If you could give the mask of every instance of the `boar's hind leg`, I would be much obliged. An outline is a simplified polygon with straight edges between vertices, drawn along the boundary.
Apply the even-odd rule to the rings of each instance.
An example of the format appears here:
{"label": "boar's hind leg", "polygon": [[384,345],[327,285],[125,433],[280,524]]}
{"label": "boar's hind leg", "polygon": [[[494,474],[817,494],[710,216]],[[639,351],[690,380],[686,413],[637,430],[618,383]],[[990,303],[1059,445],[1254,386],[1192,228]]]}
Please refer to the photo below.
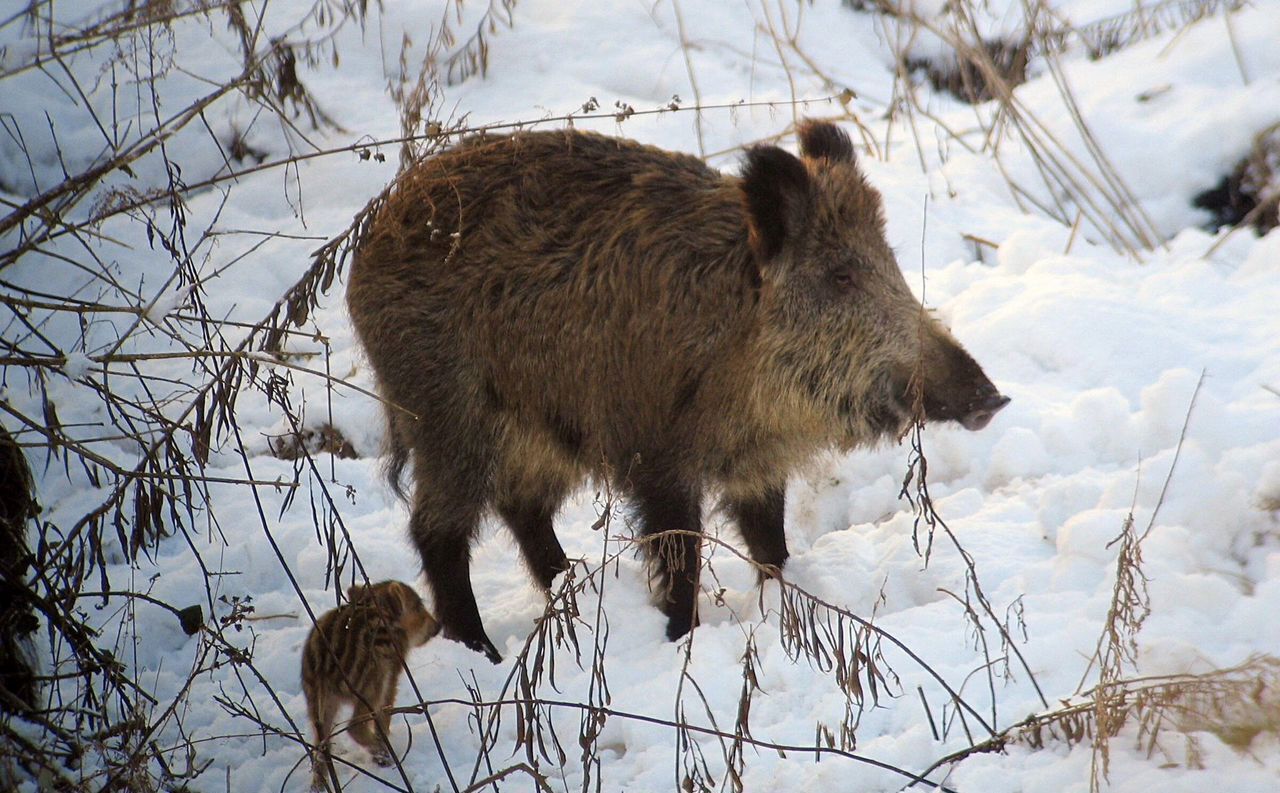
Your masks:
{"label": "boar's hind leg", "polygon": [[[422,559],[423,571],[432,591],[436,617],[446,637],[459,641],[471,649],[484,654],[494,663],[501,662],[501,656],[484,631],[470,579],[470,546],[485,500],[485,493],[477,492],[487,478],[481,471],[465,477],[462,471],[454,471],[454,476],[436,476],[444,472],[424,470],[430,459],[420,451],[415,453],[416,479],[413,510],[410,522],[410,532]],[[433,461],[438,465],[447,455],[439,455]]]}
{"label": "boar's hind leg", "polygon": [[667,637],[673,641],[687,634],[697,622],[696,601],[700,563],[700,493],[679,483],[641,477],[635,485],[643,534],[648,538],[671,530],[684,533],[659,536],[646,547],[659,584],[659,602],[661,610],[668,616]]}
{"label": "boar's hind leg", "polygon": [[728,510],[738,526],[753,561],[764,567],[760,572],[761,578],[774,574],[781,569],[789,555],[786,545],[784,527],[785,488],[781,486],[767,488],[760,496],[729,499]]}
{"label": "boar's hind leg", "polygon": [[558,507],[558,498],[549,497],[544,500],[523,501],[512,498],[499,503],[498,512],[510,528],[517,541],[523,556],[532,574],[543,589],[549,589],[555,576],[568,568],[568,560],[554,532],[553,517]]}

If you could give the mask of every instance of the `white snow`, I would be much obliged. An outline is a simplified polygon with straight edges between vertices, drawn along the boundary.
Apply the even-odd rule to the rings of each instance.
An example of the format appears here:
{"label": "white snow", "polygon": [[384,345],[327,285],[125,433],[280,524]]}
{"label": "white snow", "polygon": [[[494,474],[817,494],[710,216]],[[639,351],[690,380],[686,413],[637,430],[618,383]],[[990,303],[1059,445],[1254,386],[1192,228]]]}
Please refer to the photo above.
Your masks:
{"label": "white snow", "polygon": [[[678,97],[711,105],[828,97],[849,86],[857,95],[848,110],[870,132],[861,162],[885,199],[889,239],[909,280],[1013,402],[981,433],[930,427],[923,438],[935,507],[975,562],[981,585],[1000,618],[1020,607],[1019,648],[1052,708],[1097,681],[1093,655],[1112,598],[1119,533],[1130,512],[1140,533],[1152,611],[1138,635],[1134,676],[1209,672],[1280,648],[1280,232],[1210,234],[1191,197],[1215,185],[1280,111],[1280,1],[1266,0],[1159,34],[1093,62],[1076,50],[1061,56],[1062,71],[1099,147],[1160,238],[1137,257],[1115,249],[1096,225],[1024,210],[989,152],[965,150],[926,118],[886,120],[894,89],[891,24],[838,3],[523,0],[490,37],[489,73],[446,88],[447,109],[475,126],[573,113],[590,97],[652,110]],[[112,544],[110,578],[180,608],[198,602],[226,617],[229,598],[251,598],[257,615],[280,615],[226,634],[251,652],[258,678],[227,666],[200,673],[157,741],[169,747],[194,739],[199,760],[213,763],[188,789],[254,791],[305,790],[305,706],[298,679],[299,653],[314,613],[336,604],[331,562],[316,522],[326,509],[318,485],[304,485],[286,510],[285,489],[214,483],[197,527],[129,567]],[[608,567],[578,599],[583,660],[559,649],[549,699],[588,703],[593,640],[602,642],[611,710],[733,732],[749,638],[759,687],[751,702],[750,734],[762,742],[811,747],[821,724],[838,736],[848,700],[832,674],[788,654],[779,629],[779,593],[726,548],[713,545],[692,648],[668,643],[635,554],[612,556],[630,530],[622,512],[600,531],[601,493],[584,488],[557,518],[561,544],[588,569]],[[1046,709],[1016,659],[988,690],[983,654],[956,598],[966,592],[964,560],[941,532],[926,563],[915,547],[911,506],[898,497],[909,460],[905,444],[820,459],[788,488],[788,581],[896,636],[999,730]],[[227,234],[195,267],[211,315],[252,323],[303,273],[318,240],[337,234],[395,173],[395,145],[382,163],[343,153],[241,178],[224,207],[219,189],[190,196],[187,212]],[[500,667],[444,638],[411,653],[398,704],[438,701],[429,711],[460,789],[469,783],[480,739],[468,698],[497,698],[544,605],[504,528],[488,520],[473,553],[473,582],[488,633],[508,660]],[[417,557],[405,533],[407,513],[380,478],[381,410],[372,397],[281,367],[308,428],[332,423],[362,457],[332,462],[334,504],[368,578],[417,580]],[[340,33],[341,67],[303,72],[303,78],[345,130],[313,133],[322,147],[396,137],[400,125],[385,89],[404,33],[416,39],[410,69],[451,0],[388,0],[369,26]],[[1164,753],[1146,757],[1132,723],[1111,742],[1111,790],[1274,792],[1280,775],[1280,743],[1272,725],[1244,751],[1198,732],[1199,765],[1187,763],[1182,735],[1169,732]],[[885,642],[884,659],[900,679],[860,716],[853,752],[915,773],[969,743],[940,684],[919,664]],[[795,116],[842,116],[837,101],[574,121],[575,125],[707,156],[716,167],[734,170],[741,145],[783,134]],[[32,131],[32,169],[14,145],[0,145],[4,191],[46,190],[62,173],[42,113],[60,130],[67,168],[85,168],[103,148],[99,130],[70,127],[75,103],[30,72],[7,82],[0,108]],[[955,792],[1088,791],[1091,749],[1052,740],[973,756],[952,767],[944,783]],[[615,714],[599,736],[602,790],[661,791],[679,787],[680,740],[672,728]],[[907,779],[846,757],[745,748],[745,789],[899,791]],[[127,669],[165,704],[174,699],[205,647],[162,608],[139,604]],[[287,344],[291,363],[374,388],[351,331],[339,280],[303,330]],[[392,722],[406,777],[376,767],[348,743],[348,759],[363,768],[346,790],[451,789],[425,719],[413,714]],[[290,482],[295,463],[270,457],[265,439],[289,428],[259,394],[245,392],[237,408],[249,465],[228,445],[211,453],[207,475]],[[190,287],[166,287],[173,265],[135,228],[106,224],[137,253],[112,265],[158,324],[188,303]],[[74,467],[48,466],[32,451],[47,520],[71,524],[103,498]],[[1093,162],[1043,61],[1016,96],[1080,162]],[[179,50],[210,76],[237,69],[231,33],[208,21],[175,27]],[[567,761],[540,765],[555,791],[583,788],[576,709],[553,713]],[[1009,179],[1046,207],[1064,198],[1042,182],[1029,150],[1009,134],[999,160]],[[192,184],[225,167],[205,132],[175,138],[169,152]],[[83,273],[28,258],[3,278],[67,295],[85,287]],[[64,424],[105,422],[100,406],[67,382],[48,385]],[[925,102],[951,130],[974,129],[978,111],[939,93]],[[518,762],[515,713],[505,710],[487,774]],[[1129,2],[1054,3],[1076,24],[1131,10]],[[134,317],[100,314],[83,349],[109,348]],[[729,791],[720,741],[698,736],[715,788]],[[276,157],[289,151],[289,137],[262,121],[247,138]],[[166,100],[176,109],[209,86],[175,70]],[[0,43],[0,67],[26,62],[38,48],[20,37]],[[37,416],[41,392],[7,382],[6,400]],[[64,316],[41,326],[71,350],[82,329]],[[1020,3],[982,17],[984,31],[1016,27]],[[253,700],[263,721],[296,739],[267,735],[232,709]],[[107,178],[142,189],[166,176],[146,167]],[[113,604],[92,617],[110,634],[130,611]],[[741,539],[710,509],[706,529],[736,548]],[[219,135],[252,116],[245,108],[209,119]],[[768,25],[794,32],[797,49],[775,51]],[[162,351],[163,338],[132,336],[128,352]],[[137,445],[115,444],[103,453],[132,466]],[[72,379],[94,365],[78,353],[62,369]],[[300,239],[237,235],[231,230],[281,230]],[[985,635],[993,658],[1003,651],[989,622]],[[307,2],[272,7],[280,21]],[[518,773],[504,785],[533,789]],[[974,741],[987,736],[969,716]]]}
{"label": "white snow", "polygon": [[94,366],[94,362],[86,355],[82,352],[72,352],[66,356],[65,361],[61,368],[66,377],[73,380],[77,379],[83,376]]}

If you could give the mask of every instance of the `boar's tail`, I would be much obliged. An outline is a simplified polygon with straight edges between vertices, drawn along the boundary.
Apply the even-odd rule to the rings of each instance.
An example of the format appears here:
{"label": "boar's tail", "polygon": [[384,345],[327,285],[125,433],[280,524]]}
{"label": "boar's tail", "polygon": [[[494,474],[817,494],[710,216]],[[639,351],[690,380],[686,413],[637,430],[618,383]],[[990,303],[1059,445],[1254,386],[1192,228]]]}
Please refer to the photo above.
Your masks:
{"label": "boar's tail", "polygon": [[404,488],[403,475],[404,469],[409,461],[410,449],[399,423],[394,416],[388,413],[388,432],[386,444],[387,459],[385,471],[385,476],[390,487],[401,500],[409,500]]}

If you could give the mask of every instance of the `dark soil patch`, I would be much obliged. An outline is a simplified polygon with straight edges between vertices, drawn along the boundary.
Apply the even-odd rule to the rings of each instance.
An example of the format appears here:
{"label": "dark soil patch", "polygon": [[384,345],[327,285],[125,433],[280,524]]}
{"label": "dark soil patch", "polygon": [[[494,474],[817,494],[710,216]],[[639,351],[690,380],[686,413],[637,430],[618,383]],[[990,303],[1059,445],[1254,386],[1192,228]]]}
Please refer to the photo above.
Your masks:
{"label": "dark soil patch", "polygon": [[350,442],[342,433],[331,425],[326,424],[314,429],[304,429],[300,434],[294,433],[270,438],[268,442],[272,455],[280,459],[291,460],[299,459],[306,454],[332,453],[341,459],[355,459],[359,456]]}
{"label": "dark soil patch", "polygon": [[1197,194],[1192,202],[1195,207],[1209,211],[1212,217],[1208,227],[1214,230],[1223,227],[1252,226],[1260,234],[1265,234],[1280,224],[1280,124],[1263,131],[1257,136],[1252,151],[1245,157],[1214,187]]}
{"label": "dark soil patch", "polygon": [[1002,83],[1010,89],[1026,81],[1029,52],[1029,41],[997,39],[990,41],[983,41],[971,51],[951,53],[940,58],[906,58],[903,65],[911,74],[922,74],[936,90],[944,91],[968,103],[975,104],[998,98],[1003,95]]}

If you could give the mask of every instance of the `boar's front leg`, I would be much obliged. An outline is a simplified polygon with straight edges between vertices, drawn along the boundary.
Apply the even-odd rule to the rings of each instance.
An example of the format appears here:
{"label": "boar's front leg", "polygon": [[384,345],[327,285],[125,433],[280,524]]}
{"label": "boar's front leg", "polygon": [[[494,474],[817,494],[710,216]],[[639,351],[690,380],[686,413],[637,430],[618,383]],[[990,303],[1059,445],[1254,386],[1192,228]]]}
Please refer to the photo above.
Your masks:
{"label": "boar's front leg", "polygon": [[785,486],[769,486],[759,495],[729,499],[727,504],[728,512],[736,523],[748,549],[751,559],[763,567],[760,573],[761,580],[780,571],[789,555],[786,545],[784,529]]}
{"label": "boar's front leg", "polygon": [[[461,642],[470,649],[482,653],[493,663],[501,663],[501,655],[485,633],[470,579],[470,544],[469,527],[455,524],[441,527],[434,533],[416,535],[418,547],[423,556],[424,572],[432,591],[435,609],[445,637]],[[421,524],[426,516],[415,511],[412,523]]]}
{"label": "boar's front leg", "polygon": [[410,534],[421,556],[423,571],[432,591],[435,614],[445,636],[483,654],[494,664],[501,662],[501,655],[485,633],[470,579],[470,546],[479,523],[484,497],[475,484],[482,476],[446,475],[435,466],[432,459],[419,452],[416,456],[414,506],[410,520]]}
{"label": "boar's front leg", "polygon": [[498,505],[498,512],[508,525],[516,539],[523,557],[531,573],[543,590],[549,589],[555,576],[568,569],[569,563],[554,531],[553,520],[559,501],[558,494],[541,501],[510,498],[500,501]]}
{"label": "boar's front leg", "polygon": [[697,622],[696,603],[700,565],[701,495],[699,488],[689,486],[670,476],[651,470],[632,479],[644,536],[653,540],[645,547],[658,585],[657,594],[659,607],[668,618],[667,638],[673,641],[685,636]]}

